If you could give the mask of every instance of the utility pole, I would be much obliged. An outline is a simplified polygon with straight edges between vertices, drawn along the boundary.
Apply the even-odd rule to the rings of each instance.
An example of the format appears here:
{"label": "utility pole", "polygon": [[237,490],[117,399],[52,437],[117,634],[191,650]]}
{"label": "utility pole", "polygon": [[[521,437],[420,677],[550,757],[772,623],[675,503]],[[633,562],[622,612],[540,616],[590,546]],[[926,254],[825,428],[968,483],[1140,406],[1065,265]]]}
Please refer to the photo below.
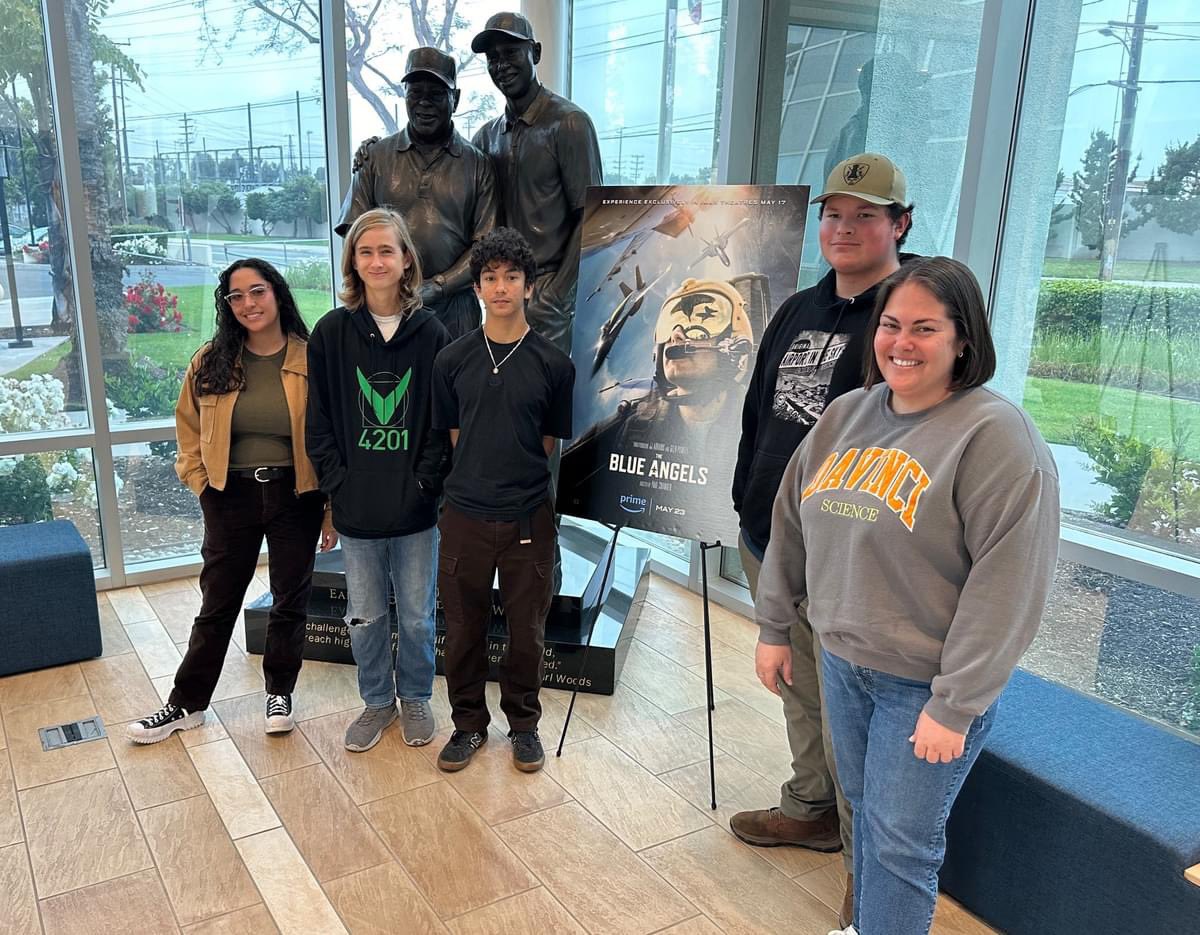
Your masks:
{"label": "utility pole", "polygon": [[294,172],[296,167],[293,152],[293,148],[292,144],[293,138],[293,134],[287,134],[288,146],[288,165],[290,170]]}
{"label": "utility pole", "polygon": [[302,143],[303,139],[303,135],[301,119],[300,96],[298,89],[295,93],[296,118],[297,126],[296,143],[299,156],[299,168],[302,173],[304,170],[304,155]]}
{"label": "utility pole", "polygon": [[657,174],[659,183],[665,183],[669,180],[671,159],[671,144],[673,128],[675,61],[677,38],[678,0],[666,0],[663,62],[660,105],[660,121],[658,139],[658,159]]}
{"label": "utility pole", "polygon": [[116,165],[122,204],[122,213],[125,223],[129,222],[128,200],[127,195],[125,165],[127,160],[123,160],[120,119],[121,115],[118,105],[116,72],[115,65],[110,70],[112,92],[114,131],[114,139],[116,146]]}
{"label": "utility pole", "polygon": [[128,177],[132,172],[132,168],[128,137],[128,120],[126,112],[126,103],[124,87],[124,76],[120,75],[117,79],[120,90],[121,111],[122,117],[122,133],[126,163],[125,173]]}
{"label": "utility pole", "polygon": [[[1116,144],[1116,150],[1104,219],[1104,234],[1101,246],[1099,279],[1110,282],[1113,276],[1123,220],[1123,213],[1131,161],[1131,142],[1136,111],[1139,79],[1145,30],[1158,28],[1146,25],[1148,0],[1138,0],[1133,23],[1110,21],[1107,32],[1120,40],[1128,52],[1128,64],[1124,82],[1117,85],[1123,89],[1121,113]],[[1119,29],[1131,32],[1128,43],[1113,31]]]}
{"label": "utility pole", "polygon": [[249,146],[248,150],[249,162],[248,178],[251,182],[255,181],[254,150],[252,121],[251,104],[247,101],[246,108]]}
{"label": "utility pole", "polygon": [[190,146],[192,131],[194,128],[194,121],[190,120],[188,115],[185,111],[181,118],[182,128],[182,140],[184,148],[185,161],[184,164],[187,176],[190,178],[192,171],[190,160]]}
{"label": "utility pole", "polygon": [[623,183],[622,173],[623,159],[623,139],[624,127],[623,125],[618,128],[618,146],[617,173],[618,181]]}
{"label": "utility pole", "polygon": [[639,153],[631,156],[632,169],[631,170],[633,177],[633,184],[640,184],[640,180],[642,176],[642,169],[644,160],[644,156]]}

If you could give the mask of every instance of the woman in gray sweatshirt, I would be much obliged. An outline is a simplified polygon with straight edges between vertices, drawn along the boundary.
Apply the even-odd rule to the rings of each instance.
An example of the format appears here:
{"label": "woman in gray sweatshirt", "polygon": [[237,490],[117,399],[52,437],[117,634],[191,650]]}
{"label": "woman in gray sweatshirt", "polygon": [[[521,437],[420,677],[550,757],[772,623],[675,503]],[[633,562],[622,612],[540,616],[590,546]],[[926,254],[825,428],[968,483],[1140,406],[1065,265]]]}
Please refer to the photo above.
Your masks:
{"label": "woman in gray sweatshirt", "polygon": [[803,601],[823,648],[823,690],[839,778],[854,812],[855,925],[844,931],[862,935],[926,935],[932,922],[949,810],[991,727],[997,698],[1038,628],[1056,565],[1059,515],[1058,477],[1051,453],[1023,410],[983,385],[994,373],[995,357],[980,287],[967,267],[942,256],[908,264],[882,284],[870,325],[865,386],[832,402],[790,461],[774,505],[771,538],[762,569],[755,614],[761,631],[755,668],[768,689],[790,674],[773,664]]}

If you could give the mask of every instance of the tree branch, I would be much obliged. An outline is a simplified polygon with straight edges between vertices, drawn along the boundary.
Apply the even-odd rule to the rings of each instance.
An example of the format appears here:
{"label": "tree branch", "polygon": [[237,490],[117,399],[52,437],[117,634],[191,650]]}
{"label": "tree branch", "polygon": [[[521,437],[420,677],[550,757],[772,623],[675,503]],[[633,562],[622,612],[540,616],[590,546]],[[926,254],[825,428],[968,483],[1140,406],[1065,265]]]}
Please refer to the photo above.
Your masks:
{"label": "tree branch", "polygon": [[[315,36],[299,24],[296,20],[287,18],[270,8],[264,0],[251,0],[251,5],[258,9],[269,17],[274,19],[283,24],[289,26],[301,35],[309,44],[320,44],[320,36]],[[300,4],[307,8],[307,4]]]}

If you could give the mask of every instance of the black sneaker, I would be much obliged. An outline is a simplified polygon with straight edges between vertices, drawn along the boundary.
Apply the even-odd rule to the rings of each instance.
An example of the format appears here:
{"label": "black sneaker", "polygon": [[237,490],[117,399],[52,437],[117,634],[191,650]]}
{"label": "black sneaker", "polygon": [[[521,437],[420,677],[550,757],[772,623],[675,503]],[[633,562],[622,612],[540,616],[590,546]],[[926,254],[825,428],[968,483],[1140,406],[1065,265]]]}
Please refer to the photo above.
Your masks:
{"label": "black sneaker", "polygon": [[438,768],[444,771],[451,772],[457,771],[466,767],[475,753],[487,740],[486,732],[474,732],[455,730],[452,734],[450,739],[439,755],[437,762]]}
{"label": "black sneaker", "polygon": [[291,694],[272,694],[268,693],[266,697],[266,706],[265,715],[266,721],[265,732],[269,734],[290,732],[295,726],[293,715]]}
{"label": "black sneaker", "polygon": [[127,727],[127,738],[135,743],[144,744],[156,743],[166,739],[175,731],[188,730],[202,725],[206,719],[204,710],[190,712],[169,702],[153,714],[136,722],[130,723]]}
{"label": "black sneaker", "polygon": [[534,731],[510,731],[509,736],[512,741],[514,766],[519,770],[525,772],[536,772],[543,767],[545,760],[544,752],[538,733]]}

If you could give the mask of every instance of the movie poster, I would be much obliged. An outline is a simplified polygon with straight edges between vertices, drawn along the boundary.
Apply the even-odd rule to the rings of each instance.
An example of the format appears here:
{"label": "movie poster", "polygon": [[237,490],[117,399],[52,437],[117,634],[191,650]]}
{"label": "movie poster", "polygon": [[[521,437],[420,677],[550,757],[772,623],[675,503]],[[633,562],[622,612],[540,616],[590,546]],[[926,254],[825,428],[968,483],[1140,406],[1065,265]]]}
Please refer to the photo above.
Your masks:
{"label": "movie poster", "polygon": [[558,507],[561,512],[690,539],[734,544],[738,527],[730,495],[740,433],[742,405],[764,329],[780,303],[795,291],[809,199],[808,186],[615,186],[590,189],[585,213],[572,354],[576,369],[574,408],[575,437],[564,446],[558,489]]}

